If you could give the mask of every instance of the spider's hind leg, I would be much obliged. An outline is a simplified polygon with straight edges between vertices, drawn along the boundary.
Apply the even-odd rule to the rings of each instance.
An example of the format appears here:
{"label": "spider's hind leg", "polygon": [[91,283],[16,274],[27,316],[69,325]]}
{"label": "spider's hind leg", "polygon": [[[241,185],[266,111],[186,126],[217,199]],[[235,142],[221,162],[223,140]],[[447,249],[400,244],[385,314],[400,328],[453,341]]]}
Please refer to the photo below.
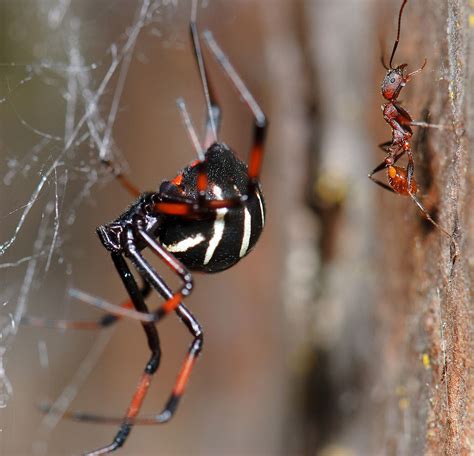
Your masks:
{"label": "spider's hind leg", "polygon": [[230,62],[228,58],[217,43],[210,31],[206,29],[204,36],[208,46],[215,58],[221,66],[227,77],[228,77],[239,94],[252,113],[254,118],[254,138],[249,159],[249,168],[248,172],[249,178],[249,193],[254,189],[258,182],[260,176],[263,159],[263,153],[267,127],[267,122],[266,117],[262,110]]}
{"label": "spider's hind leg", "polygon": [[206,150],[214,143],[218,142],[218,135],[220,128],[222,113],[220,106],[217,100],[216,93],[213,85],[209,78],[206,63],[202,51],[196,20],[196,4],[194,4],[190,24],[190,33],[192,41],[194,54],[196,62],[200,75],[203,90],[206,101],[207,111],[205,132],[204,149]]}

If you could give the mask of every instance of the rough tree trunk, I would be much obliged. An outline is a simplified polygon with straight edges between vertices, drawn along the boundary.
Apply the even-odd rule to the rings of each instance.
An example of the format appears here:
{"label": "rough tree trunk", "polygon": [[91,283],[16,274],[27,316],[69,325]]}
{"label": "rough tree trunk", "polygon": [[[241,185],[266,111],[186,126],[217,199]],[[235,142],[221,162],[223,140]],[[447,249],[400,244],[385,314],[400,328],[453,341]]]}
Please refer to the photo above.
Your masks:
{"label": "rough tree trunk", "polygon": [[471,362],[473,353],[472,337],[473,323],[471,286],[473,249],[472,160],[472,147],[468,144],[472,135],[472,41],[472,32],[468,28],[467,2],[459,0],[431,1],[429,7],[423,2],[412,2],[404,24],[403,43],[406,53],[399,53],[397,61],[408,59],[412,66],[419,64],[425,55],[429,59],[425,76],[414,82],[408,103],[417,109],[416,116],[429,111],[430,121],[448,126],[453,130],[431,130],[419,133],[416,152],[417,169],[432,212],[437,211],[439,223],[455,234],[460,250],[460,256],[454,263],[448,239],[418,218],[414,208],[406,211],[397,206],[383,242],[390,242],[384,263],[385,277],[390,286],[381,305],[386,325],[384,338],[386,350],[394,356],[394,369],[387,370],[381,380],[400,386],[399,414],[386,431],[394,443],[404,442],[404,454],[472,454],[474,432],[472,418],[472,399],[474,395],[474,381]]}
{"label": "rough tree trunk", "polygon": [[[384,72],[379,63],[378,37],[382,37],[386,56],[396,35],[396,23],[400,2],[331,2],[301,1],[300,10],[284,16],[294,20],[293,29],[284,28],[302,41],[305,65],[297,67],[294,78],[308,78],[311,90],[306,101],[309,114],[307,127],[315,141],[306,145],[311,164],[309,180],[300,169],[299,181],[309,181],[310,200],[317,213],[316,235],[321,245],[313,245],[315,259],[308,264],[317,267],[312,304],[297,308],[294,295],[287,295],[289,322],[306,321],[306,333],[298,326],[288,330],[290,364],[297,364],[292,383],[296,400],[291,401],[288,421],[294,424],[285,440],[290,451],[314,454],[315,449],[350,448],[355,454],[440,455],[466,455],[474,452],[473,404],[474,392],[473,359],[472,268],[473,249],[472,158],[473,115],[472,18],[469,26],[468,1],[455,0],[409,1],[404,12],[401,41],[393,65],[408,63],[409,72],[419,68],[426,56],[429,64],[409,82],[399,99],[415,118],[447,127],[416,131],[412,142],[421,200],[444,228],[453,233],[459,246],[459,257],[454,261],[451,240],[425,220],[411,200],[385,192],[362,179],[382,158],[375,145],[391,137],[378,108],[382,101],[379,89]],[[301,296],[301,280],[311,247],[311,237],[300,230],[289,239],[290,260],[302,240],[306,239],[305,255],[299,257],[299,268],[288,260],[288,270],[300,278],[295,288]],[[302,223],[296,216],[300,202],[292,205],[294,223]]]}

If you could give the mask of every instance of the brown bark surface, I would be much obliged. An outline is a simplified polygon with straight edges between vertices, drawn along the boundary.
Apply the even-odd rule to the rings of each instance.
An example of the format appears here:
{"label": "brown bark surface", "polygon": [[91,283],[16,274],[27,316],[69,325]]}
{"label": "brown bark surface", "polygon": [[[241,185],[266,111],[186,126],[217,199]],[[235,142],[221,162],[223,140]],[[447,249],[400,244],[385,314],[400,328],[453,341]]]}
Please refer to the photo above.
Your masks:
{"label": "brown bark surface", "polygon": [[[205,327],[205,347],[177,416],[166,427],[137,427],[120,454],[290,455],[466,455],[474,453],[474,399],[472,286],[474,262],[473,151],[474,119],[473,0],[409,0],[404,13],[401,38],[394,64],[407,63],[410,71],[420,67],[426,56],[428,66],[405,87],[399,100],[415,119],[443,125],[443,129],[417,129],[412,141],[420,199],[437,221],[455,237],[460,251],[455,262],[450,239],[425,220],[411,199],[388,193],[365,177],[384,158],[376,145],[390,139],[391,132],[382,118],[380,84],[385,73],[380,63],[380,43],[386,60],[395,39],[400,0],[217,0],[199,2],[199,25],[213,32],[271,121],[262,178],[267,210],[265,231],[254,253],[226,274],[196,277],[196,290],[186,302]],[[73,90],[75,62],[68,72],[31,71],[19,63],[68,63],[63,44],[77,35],[86,65],[97,64],[76,77],[89,77],[94,91],[111,64],[111,43],[122,45],[141,3],[159,7],[141,33],[133,57],[111,137],[129,164],[127,175],[143,189],[154,189],[195,156],[176,108],[176,98],[184,97],[199,133],[204,120],[204,98],[189,43],[188,26],[191,2],[113,2],[73,2],[58,27],[49,6],[26,1],[5,2],[4,53],[0,72],[5,85],[0,106],[1,183],[1,243],[10,237],[52,156],[56,158],[68,115],[64,100]],[[126,294],[95,234],[95,227],[118,215],[131,201],[110,177],[98,175],[98,151],[85,135],[50,177],[11,250],[0,259],[3,316],[24,305],[26,313],[47,318],[97,318],[97,311],[68,297],[68,289],[74,286],[113,302],[121,302]],[[53,424],[34,407],[45,397],[56,399],[69,391],[70,408],[113,415],[123,413],[149,354],[140,325],[123,321],[100,359],[89,370],[83,360],[108,341],[97,335],[20,327],[17,337],[0,342],[0,390],[9,378],[14,388],[7,407],[0,409],[0,454],[78,454],[109,442],[116,428],[61,420]],[[144,413],[156,413],[167,398],[190,339],[177,319],[169,318],[159,325],[165,357],[144,406]],[[245,157],[252,139],[251,116],[215,63],[209,58],[209,72],[224,108],[222,139]],[[115,78],[98,105],[104,117],[114,98]],[[61,202],[57,244],[47,256],[55,234],[54,202]],[[13,161],[20,170],[25,156],[28,165],[10,185],[6,183]],[[75,121],[91,108],[81,97]],[[55,137],[43,151],[41,130]],[[40,348],[48,349],[49,363],[41,359]],[[8,89],[23,80],[11,95]],[[92,115],[92,127],[101,125]]]}
{"label": "brown bark surface", "polygon": [[[291,450],[303,452],[349,450],[356,454],[443,455],[472,454],[474,434],[472,411],[474,395],[472,285],[473,250],[472,157],[473,116],[472,81],[472,9],[465,1],[434,1],[424,2],[409,1],[404,11],[401,40],[393,65],[407,63],[410,72],[420,67],[425,57],[429,60],[425,69],[407,84],[399,99],[415,119],[445,126],[441,129],[417,129],[412,141],[420,199],[439,224],[456,237],[460,254],[454,262],[453,246],[448,237],[428,223],[411,200],[361,183],[362,176],[383,159],[375,145],[391,138],[378,107],[383,101],[379,89],[384,72],[379,63],[378,40],[382,41],[386,61],[394,43],[400,2],[345,2],[344,6],[327,2],[301,2],[302,27],[295,24],[295,35],[300,37],[311,89],[307,102],[313,142],[308,144],[311,202],[316,211],[319,246],[315,254],[319,268],[313,291],[314,302],[303,310],[308,332],[298,351],[293,345],[292,354],[311,353],[292,381],[302,416],[298,430],[289,438]],[[330,191],[321,192],[321,179],[331,182]],[[328,195],[344,195],[340,200],[327,199]]]}

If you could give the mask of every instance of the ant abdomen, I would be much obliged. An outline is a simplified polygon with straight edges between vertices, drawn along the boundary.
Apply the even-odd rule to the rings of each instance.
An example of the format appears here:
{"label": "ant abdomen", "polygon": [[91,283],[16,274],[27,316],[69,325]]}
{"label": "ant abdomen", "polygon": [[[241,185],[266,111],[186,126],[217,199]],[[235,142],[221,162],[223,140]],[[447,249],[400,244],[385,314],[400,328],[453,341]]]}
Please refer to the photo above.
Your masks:
{"label": "ant abdomen", "polygon": [[408,174],[407,169],[401,167],[395,166],[387,166],[387,175],[389,183],[393,190],[398,194],[403,195],[416,194],[417,190],[416,182],[414,177],[412,176],[410,184],[410,192],[408,189]]}

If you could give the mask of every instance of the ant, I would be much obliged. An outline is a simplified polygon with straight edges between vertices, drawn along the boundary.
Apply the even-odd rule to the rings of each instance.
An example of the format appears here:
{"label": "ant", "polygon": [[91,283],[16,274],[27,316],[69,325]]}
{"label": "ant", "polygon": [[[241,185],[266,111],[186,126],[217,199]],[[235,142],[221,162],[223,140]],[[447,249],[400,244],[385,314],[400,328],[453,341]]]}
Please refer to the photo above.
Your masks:
{"label": "ant", "polygon": [[[383,162],[376,166],[368,176],[374,182],[385,189],[400,195],[410,196],[427,220],[452,240],[455,247],[454,259],[458,254],[457,243],[451,234],[434,221],[419,199],[416,195],[418,189],[414,174],[414,163],[410,140],[413,134],[411,126],[442,128],[437,125],[428,124],[424,122],[415,122],[398,101],[398,97],[401,91],[414,75],[422,71],[427,63],[426,58],[421,67],[414,71],[406,73],[407,64],[402,64],[394,68],[392,64],[399,42],[400,37],[402,13],[408,0],[403,0],[399,11],[397,36],[395,40],[388,67],[385,63],[382,55],[382,64],[387,71],[381,86],[382,96],[388,101],[382,107],[384,119],[390,126],[392,130],[392,140],[378,145],[387,154]],[[386,168],[388,185],[372,176],[378,172]],[[395,163],[406,154],[408,160],[407,167],[396,166]]]}
{"label": "ant", "polygon": [[[208,48],[254,116],[254,136],[248,166],[225,144],[219,141],[217,134],[220,125],[221,111],[212,86],[209,82],[196,23],[196,2],[193,2],[190,31],[194,54],[199,71],[207,107],[207,117],[204,147],[201,147],[183,100],[178,98],[177,104],[198,157],[172,180],[162,182],[158,191],[141,193],[121,172],[115,173],[117,180],[137,199],[125,212],[113,221],[97,228],[98,235],[103,245],[110,253],[113,263],[131,299],[120,306],[94,304],[110,312],[97,321],[50,321],[33,317],[24,317],[23,322],[33,326],[80,329],[100,329],[110,326],[124,315],[141,321],[151,353],[124,417],[110,417],[78,412],[66,412],[65,416],[76,420],[119,425],[119,430],[110,444],[86,453],[90,456],[109,453],[123,446],[135,424],[159,424],[169,421],[177,409],[194,365],[203,345],[203,332],[199,323],[182,302],[193,290],[193,280],[190,271],[213,273],[228,269],[239,261],[253,249],[262,231],[265,220],[265,205],[259,181],[263,158],[263,149],[267,124],[265,115],[215,40],[211,32],[206,30],[203,35]],[[155,324],[174,310],[194,338],[170,396],[163,410],[158,415],[139,417],[139,413],[152,379],[160,364],[161,352],[159,335]],[[140,252],[148,248],[182,280],[182,286],[173,292]],[[149,312],[145,299],[153,288],[165,300],[155,311]],[[140,288],[132,274],[126,260],[132,264],[145,284]],[[46,404],[40,407],[46,412],[56,410],[50,405]],[[111,162],[104,161],[104,165],[112,168]]]}

